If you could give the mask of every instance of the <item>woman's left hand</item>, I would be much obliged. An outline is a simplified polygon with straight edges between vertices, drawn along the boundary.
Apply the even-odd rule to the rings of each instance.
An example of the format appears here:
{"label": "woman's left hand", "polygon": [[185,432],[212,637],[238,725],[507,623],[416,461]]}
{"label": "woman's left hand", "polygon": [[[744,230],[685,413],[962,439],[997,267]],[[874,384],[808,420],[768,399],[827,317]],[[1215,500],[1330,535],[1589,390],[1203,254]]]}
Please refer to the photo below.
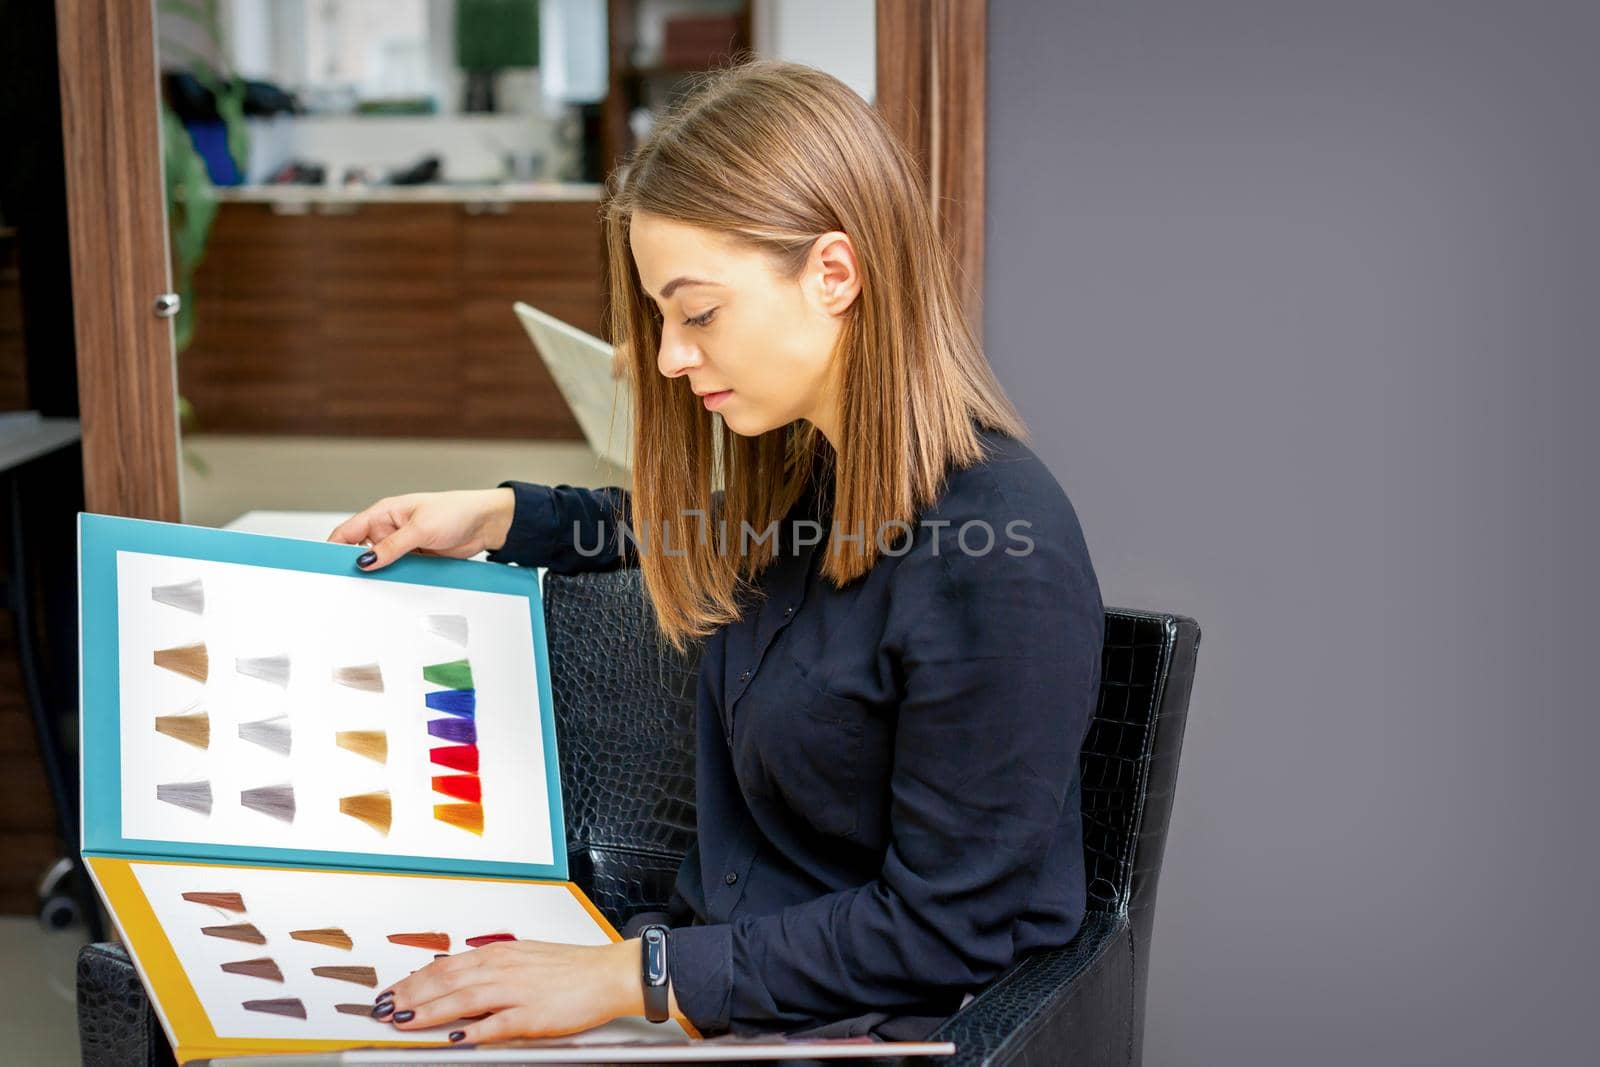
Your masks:
{"label": "woman's left hand", "polygon": [[487,1015],[451,1033],[451,1040],[478,1043],[522,1037],[556,1036],[589,1029],[622,1015],[644,1013],[639,974],[640,949],[637,939],[602,946],[583,946],[537,941],[504,941],[435,960],[378,995],[374,1015],[404,1030],[434,1027],[461,1019]]}

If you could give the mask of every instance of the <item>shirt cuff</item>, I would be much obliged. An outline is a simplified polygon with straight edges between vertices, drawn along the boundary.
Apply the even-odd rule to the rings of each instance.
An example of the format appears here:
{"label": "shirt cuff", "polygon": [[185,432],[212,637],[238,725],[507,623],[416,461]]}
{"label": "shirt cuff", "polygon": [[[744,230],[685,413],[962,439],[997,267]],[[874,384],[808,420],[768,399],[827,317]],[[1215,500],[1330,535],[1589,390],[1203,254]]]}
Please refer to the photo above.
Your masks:
{"label": "shirt cuff", "polygon": [[550,534],[556,527],[554,498],[549,486],[515,481],[503,481],[496,488],[512,488],[514,495],[514,513],[504,544],[498,549],[489,551],[486,556],[487,561],[498,563],[514,563],[524,566],[538,566],[548,559],[551,551]]}
{"label": "shirt cuff", "polygon": [[732,989],[732,927],[728,924],[675,927],[669,934],[668,969],[672,991],[683,1014],[703,1033],[726,1031],[729,1027]]}

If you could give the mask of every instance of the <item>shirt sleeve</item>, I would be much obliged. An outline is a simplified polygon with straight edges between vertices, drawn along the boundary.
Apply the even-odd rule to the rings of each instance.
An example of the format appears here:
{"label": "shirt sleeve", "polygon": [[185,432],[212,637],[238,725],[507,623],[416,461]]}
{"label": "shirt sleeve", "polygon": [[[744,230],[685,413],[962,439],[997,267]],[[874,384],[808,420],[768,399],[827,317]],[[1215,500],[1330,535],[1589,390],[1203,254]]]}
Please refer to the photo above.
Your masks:
{"label": "shirt sleeve", "polygon": [[488,561],[532,567],[544,566],[559,574],[604,571],[638,564],[631,540],[623,536],[623,527],[631,527],[631,503],[628,491],[622,487],[582,488],[562,484],[553,486],[506,480],[497,486],[512,488],[515,500],[513,517],[504,546],[487,554]]}
{"label": "shirt sleeve", "polygon": [[669,964],[680,1007],[696,1025],[710,1030],[758,1028],[933,1006],[953,1012],[963,992],[987,984],[1013,962],[1015,923],[1024,916],[1037,871],[1055,836],[1098,690],[1103,631],[1103,605],[1079,535],[1035,536],[1030,552],[1015,556],[999,545],[983,556],[961,552],[952,526],[911,550],[894,574],[887,647],[904,676],[891,775],[890,842],[875,880],[769,914],[673,930]]}

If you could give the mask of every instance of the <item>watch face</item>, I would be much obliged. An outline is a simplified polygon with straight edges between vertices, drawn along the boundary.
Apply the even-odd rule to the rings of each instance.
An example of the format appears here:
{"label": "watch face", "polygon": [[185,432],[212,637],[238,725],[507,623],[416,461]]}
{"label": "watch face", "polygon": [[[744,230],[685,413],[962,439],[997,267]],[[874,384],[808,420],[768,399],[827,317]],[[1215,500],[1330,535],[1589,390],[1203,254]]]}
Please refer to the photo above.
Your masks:
{"label": "watch face", "polygon": [[667,982],[665,936],[661,931],[653,929],[645,932],[643,936],[644,953],[643,960],[643,977],[646,984],[659,985]]}

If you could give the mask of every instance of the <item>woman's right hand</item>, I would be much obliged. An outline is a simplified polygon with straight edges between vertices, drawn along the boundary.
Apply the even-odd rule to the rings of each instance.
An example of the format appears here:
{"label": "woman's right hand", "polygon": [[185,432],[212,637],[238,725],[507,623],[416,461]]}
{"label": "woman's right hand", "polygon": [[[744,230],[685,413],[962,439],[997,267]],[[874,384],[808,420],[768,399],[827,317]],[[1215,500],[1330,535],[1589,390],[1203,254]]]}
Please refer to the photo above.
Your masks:
{"label": "woman's right hand", "polygon": [[343,522],[328,535],[327,541],[353,545],[369,544],[373,548],[356,561],[364,571],[378,570],[411,551],[466,559],[482,551],[499,549],[504,546],[514,513],[514,495],[511,488],[490,489],[415,493],[383,498]]}

